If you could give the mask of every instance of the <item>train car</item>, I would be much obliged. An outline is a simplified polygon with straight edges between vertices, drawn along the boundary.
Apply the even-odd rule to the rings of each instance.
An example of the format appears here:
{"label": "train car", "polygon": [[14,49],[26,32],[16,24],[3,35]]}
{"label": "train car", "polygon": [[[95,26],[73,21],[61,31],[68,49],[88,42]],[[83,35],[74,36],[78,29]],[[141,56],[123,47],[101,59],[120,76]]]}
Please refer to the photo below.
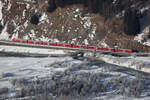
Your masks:
{"label": "train car", "polygon": [[87,49],[90,47],[82,45],[81,47],[80,45],[80,48]]}
{"label": "train car", "polygon": [[28,40],[22,40],[22,43],[28,43]]}
{"label": "train car", "polygon": [[97,48],[93,46],[88,46],[88,50],[89,49],[93,50]]}
{"label": "train car", "polygon": [[73,45],[71,44],[64,44],[65,47],[73,47]]}
{"label": "train car", "polygon": [[41,41],[40,44],[43,45],[48,45],[50,43]]}
{"label": "train car", "polygon": [[27,43],[32,44],[34,44],[34,41],[27,40]]}
{"label": "train car", "polygon": [[13,42],[22,42],[24,40],[12,39]]}
{"label": "train car", "polygon": [[66,44],[54,43],[48,42],[38,41],[24,40],[19,40],[14,38],[13,40],[12,38],[12,42],[27,43],[32,44],[43,45],[58,46],[62,47],[75,48],[79,48],[93,50],[104,51],[115,52],[126,53],[130,53],[139,52],[137,50],[123,49],[114,48],[110,48],[96,47],[92,46],[80,45]]}
{"label": "train car", "polygon": [[81,46],[79,45],[73,45],[73,48],[81,48]]}
{"label": "train car", "polygon": [[65,47],[65,44],[61,44],[57,43],[57,46],[60,46]]}
{"label": "train car", "polygon": [[134,53],[133,50],[129,50],[125,49],[124,52],[129,53]]}
{"label": "train car", "polygon": [[13,37],[12,42],[16,42],[18,41],[14,38]]}
{"label": "train car", "polygon": [[35,41],[34,44],[41,44],[41,42],[37,41]]}
{"label": "train car", "polygon": [[49,42],[49,45],[52,46],[56,46],[56,43]]}

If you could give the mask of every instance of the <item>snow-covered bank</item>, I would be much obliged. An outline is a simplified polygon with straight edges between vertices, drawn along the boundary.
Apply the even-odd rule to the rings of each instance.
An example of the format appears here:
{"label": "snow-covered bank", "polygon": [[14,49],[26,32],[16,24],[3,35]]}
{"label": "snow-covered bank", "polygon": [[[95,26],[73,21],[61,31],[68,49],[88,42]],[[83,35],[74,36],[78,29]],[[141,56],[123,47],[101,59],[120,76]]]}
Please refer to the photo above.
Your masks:
{"label": "snow-covered bank", "polygon": [[133,56],[127,57],[116,57],[109,55],[105,55],[99,54],[98,57],[98,59],[105,61],[107,63],[118,65],[124,67],[130,68],[141,71],[145,72],[150,73],[150,57],[137,57]]}
{"label": "snow-covered bank", "polygon": [[63,51],[65,50],[61,50],[49,49],[35,48],[30,47],[26,47],[12,46],[0,45],[0,51],[10,52],[23,53],[30,53],[35,54],[33,53],[40,54],[58,54],[56,55],[63,54],[67,54],[67,53]]}

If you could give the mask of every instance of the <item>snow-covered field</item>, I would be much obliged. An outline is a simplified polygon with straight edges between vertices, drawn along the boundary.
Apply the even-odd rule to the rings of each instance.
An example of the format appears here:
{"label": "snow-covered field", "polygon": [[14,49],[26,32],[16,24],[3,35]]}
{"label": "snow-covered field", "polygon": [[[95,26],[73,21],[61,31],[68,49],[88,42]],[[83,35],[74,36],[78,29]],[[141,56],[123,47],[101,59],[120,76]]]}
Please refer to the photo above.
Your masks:
{"label": "snow-covered field", "polygon": [[[46,68],[44,67],[50,64],[52,64],[59,61],[63,63],[64,61],[71,60],[69,61],[73,60],[69,57],[61,58],[62,57],[56,58],[49,58],[51,57],[43,58],[30,58],[22,57],[24,58],[20,57],[22,58],[16,57],[1,57],[0,60],[0,65],[1,63],[0,70],[1,68],[0,72],[2,81],[4,78],[7,81],[12,78],[21,78],[25,77],[27,78],[46,77],[46,76],[51,74],[56,71],[61,71],[65,70],[62,68],[54,69],[50,68]],[[0,87],[4,87],[11,86],[10,84],[3,84],[3,82],[0,82]],[[80,62],[78,61],[73,61],[75,62],[71,62],[74,63]],[[6,74],[6,77],[3,78],[3,75]]]}
{"label": "snow-covered field", "polygon": [[42,100],[44,96],[44,100],[66,100],[66,98],[70,100],[74,98],[77,100],[83,98],[87,100],[129,100],[127,99],[134,100],[148,100],[150,99],[149,95],[150,91],[150,79],[144,76],[148,75],[130,70],[125,68],[125,67],[138,70],[144,71],[150,73],[150,57],[138,57],[134,56],[124,57],[120,57],[102,54],[98,54],[96,59],[84,57],[79,59],[69,56],[67,52],[63,50],[50,49],[26,47],[8,46],[0,45],[0,52],[7,52],[35,54],[45,54],[50,55],[52,54],[61,55],[63,56],[51,57],[20,57],[16,56],[10,57],[9,55],[5,56],[0,54],[0,99],[20,100],[21,97],[24,100],[31,98],[31,97],[38,100]]}
{"label": "snow-covered field", "polygon": [[[130,100],[148,100],[150,99],[149,95],[150,89],[149,90],[150,84],[150,80],[143,79],[139,77],[129,74],[128,73],[129,70],[127,70],[121,67],[119,68],[115,65],[111,65],[114,64],[120,65],[118,63],[119,61],[121,66],[130,66],[129,61],[136,62],[137,66],[142,60],[145,64],[149,65],[150,57],[144,58],[139,57],[137,58],[129,57],[125,58],[125,57],[121,58],[103,55],[99,55],[100,58],[106,62],[91,59],[87,59],[79,60],[68,56],[60,57],[47,57],[43,58],[23,57],[0,57],[0,98],[9,98],[13,100],[17,100],[17,98],[27,98],[31,96],[35,97],[36,99],[41,100],[39,96],[43,96],[48,90],[50,93],[48,97],[56,98],[58,96],[58,100],[67,100],[63,98],[73,99],[73,95],[78,99],[84,98],[87,100]],[[59,96],[57,95],[61,93],[64,96]],[[59,55],[59,50],[54,52],[54,53],[58,52]],[[118,62],[116,63],[113,61],[115,60]],[[41,90],[43,94],[41,94],[40,90]],[[112,64],[107,63],[113,62]],[[44,100],[49,100],[48,98]],[[69,96],[66,94],[69,93]]]}
{"label": "snow-covered field", "polygon": [[[70,57],[65,57],[53,58],[49,57],[43,58],[34,58],[18,57],[0,57],[0,75],[0,88],[6,88],[4,87],[10,88],[14,88],[11,83],[10,80],[18,78],[16,79],[25,78],[31,80],[36,80],[38,78],[42,78],[47,77],[54,73],[58,71],[64,71],[65,69],[66,68],[61,68],[45,67],[58,62],[61,62],[62,64],[66,62],[71,62],[73,64],[80,63],[81,61],[74,60]],[[10,93],[11,95],[11,92]]]}

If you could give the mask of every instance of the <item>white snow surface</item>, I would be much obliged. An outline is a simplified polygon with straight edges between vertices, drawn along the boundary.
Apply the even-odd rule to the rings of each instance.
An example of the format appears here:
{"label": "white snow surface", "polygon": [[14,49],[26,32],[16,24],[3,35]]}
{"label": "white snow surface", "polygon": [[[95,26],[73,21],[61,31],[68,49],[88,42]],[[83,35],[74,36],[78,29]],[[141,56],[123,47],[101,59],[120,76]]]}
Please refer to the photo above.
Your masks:
{"label": "white snow surface", "polygon": [[1,0],[0,3],[0,21],[1,21],[3,16],[2,12],[3,4]]}
{"label": "white snow surface", "polygon": [[138,36],[135,36],[134,40],[135,40],[144,45],[149,46],[150,46],[150,39],[147,38],[149,34],[150,30],[150,26],[147,26],[143,31],[142,33],[137,35]]}
{"label": "white snow surface", "polygon": [[109,48],[109,46],[103,41],[102,40],[101,46],[106,47],[104,48]]}
{"label": "white snow surface", "polygon": [[35,48],[29,47],[24,47],[14,46],[10,46],[0,45],[0,51],[11,52],[23,53],[27,53],[40,54],[66,54],[63,50],[59,50],[49,49]]}
{"label": "white snow surface", "polygon": [[7,8],[8,12],[11,8],[12,7],[11,0],[9,0],[8,6]]}
{"label": "white snow surface", "polygon": [[42,24],[47,18],[47,17],[46,13],[42,13],[40,18],[39,19],[39,20]]}
{"label": "white snow surface", "polygon": [[18,37],[18,32],[16,33],[14,33],[11,38],[11,39],[15,39],[13,38],[17,39]]}
{"label": "white snow surface", "polygon": [[[74,60],[70,57],[51,57],[41,58],[37,58],[21,57],[23,58],[17,57],[0,57],[0,75],[0,88],[4,88],[6,87],[16,91],[18,89],[11,84],[11,80],[15,79],[19,79],[23,78],[35,81],[38,78],[44,78],[54,74],[54,73],[64,71],[67,69],[62,67],[63,68],[46,67],[48,66],[55,63],[60,62],[65,63],[65,61],[70,62],[73,64],[81,63],[81,61],[75,60]],[[8,96],[11,97],[15,95],[15,92],[9,92]],[[3,77],[6,73],[8,76]]]}
{"label": "white snow surface", "polygon": [[121,66],[124,67],[130,68],[141,71],[145,72],[150,73],[150,57],[138,57],[134,56],[126,57],[115,57],[110,55],[106,55],[100,54],[98,57],[99,59],[104,61],[108,63],[117,65],[121,67]]}
{"label": "white snow surface", "polygon": [[[2,76],[0,79],[0,88],[5,87],[11,87],[11,84],[9,83],[9,79],[18,78],[29,78],[33,79],[31,78],[36,77],[42,78],[40,77],[46,77],[48,75],[52,74],[53,72],[60,71],[64,71],[64,69],[62,68],[57,69],[49,68],[44,67],[50,64],[54,63],[58,61],[62,61],[62,62],[66,60],[72,60],[72,58],[68,57],[50,58],[51,57],[43,58],[27,58],[11,57],[0,57],[0,65],[1,63],[0,70],[1,68],[0,72],[0,76],[1,75],[5,73],[9,73],[13,75],[11,76],[9,76],[4,78],[5,80],[3,81],[1,80]],[[75,61],[72,63],[77,63],[80,61]],[[6,83],[8,84],[3,84]]]}
{"label": "white snow surface", "polygon": [[0,40],[8,40],[9,39],[9,35],[7,31],[7,24],[6,24],[0,35]]}
{"label": "white snow surface", "polygon": [[128,97],[119,95],[115,96],[110,96],[112,95],[108,96],[104,96],[100,97],[95,97],[94,100],[149,100],[150,98],[149,97],[139,98]]}

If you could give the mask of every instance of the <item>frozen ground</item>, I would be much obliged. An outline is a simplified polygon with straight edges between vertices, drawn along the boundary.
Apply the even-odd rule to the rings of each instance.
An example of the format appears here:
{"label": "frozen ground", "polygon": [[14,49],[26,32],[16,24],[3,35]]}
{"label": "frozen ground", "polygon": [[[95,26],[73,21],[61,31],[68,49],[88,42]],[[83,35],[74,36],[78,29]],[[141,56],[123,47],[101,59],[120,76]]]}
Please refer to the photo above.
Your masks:
{"label": "frozen ground", "polygon": [[[3,56],[2,57],[0,53],[0,94],[0,99],[9,99],[16,100],[21,98],[24,100],[30,99],[32,98],[40,100],[44,98],[44,100],[66,100],[66,98],[70,100],[74,98],[78,100],[78,99],[93,100],[123,100],[127,99],[136,100],[150,100],[149,94],[150,90],[150,81],[149,74],[146,74],[125,68],[126,67],[135,69],[136,68],[141,68],[141,71],[143,66],[147,68],[143,70],[149,72],[150,57],[116,57],[108,55],[101,54],[97,55],[97,59],[90,58],[84,57],[79,59],[70,57],[66,55],[59,57],[45,57],[41,58],[35,57],[37,58],[31,57],[15,57]],[[0,45],[0,51],[3,52],[31,53],[36,54],[56,54],[58,55],[67,54],[67,52],[60,50],[45,49],[24,47],[8,46]]]}
{"label": "frozen ground", "polygon": [[138,56],[139,57],[135,56],[123,57],[115,57],[110,55],[106,55],[100,54],[98,55],[98,59],[102,60],[108,63],[118,65],[120,66],[129,68],[145,72],[150,73],[150,56],[146,57],[142,57]]}
{"label": "frozen ground", "polygon": [[31,53],[35,54],[33,53],[38,54],[50,54],[48,55],[53,54],[66,54],[63,50],[59,50],[49,49],[35,48],[30,47],[26,47],[12,46],[0,45],[0,51],[7,52],[11,52],[24,53]]}
{"label": "frozen ground", "polygon": [[[131,71],[122,67],[113,64],[109,64],[102,61],[91,59],[84,58],[80,60],[67,56],[63,57],[47,57],[43,58],[21,57],[0,57],[0,94],[0,98],[9,98],[13,100],[21,100],[18,98],[22,98],[23,100],[27,100],[27,98],[34,98],[40,100],[47,100],[66,100],[66,98],[69,100],[73,99],[73,98],[85,100],[126,100],[124,99],[131,100],[150,100],[149,94],[150,90],[150,79],[142,77],[146,75],[142,73],[136,73],[135,71]],[[136,59],[145,61],[149,62],[149,58],[143,60],[143,58],[120,58],[101,55],[101,58],[109,58],[108,61],[112,61],[114,59],[120,59],[120,62],[125,61],[129,59],[132,60],[132,59],[136,60]]]}

